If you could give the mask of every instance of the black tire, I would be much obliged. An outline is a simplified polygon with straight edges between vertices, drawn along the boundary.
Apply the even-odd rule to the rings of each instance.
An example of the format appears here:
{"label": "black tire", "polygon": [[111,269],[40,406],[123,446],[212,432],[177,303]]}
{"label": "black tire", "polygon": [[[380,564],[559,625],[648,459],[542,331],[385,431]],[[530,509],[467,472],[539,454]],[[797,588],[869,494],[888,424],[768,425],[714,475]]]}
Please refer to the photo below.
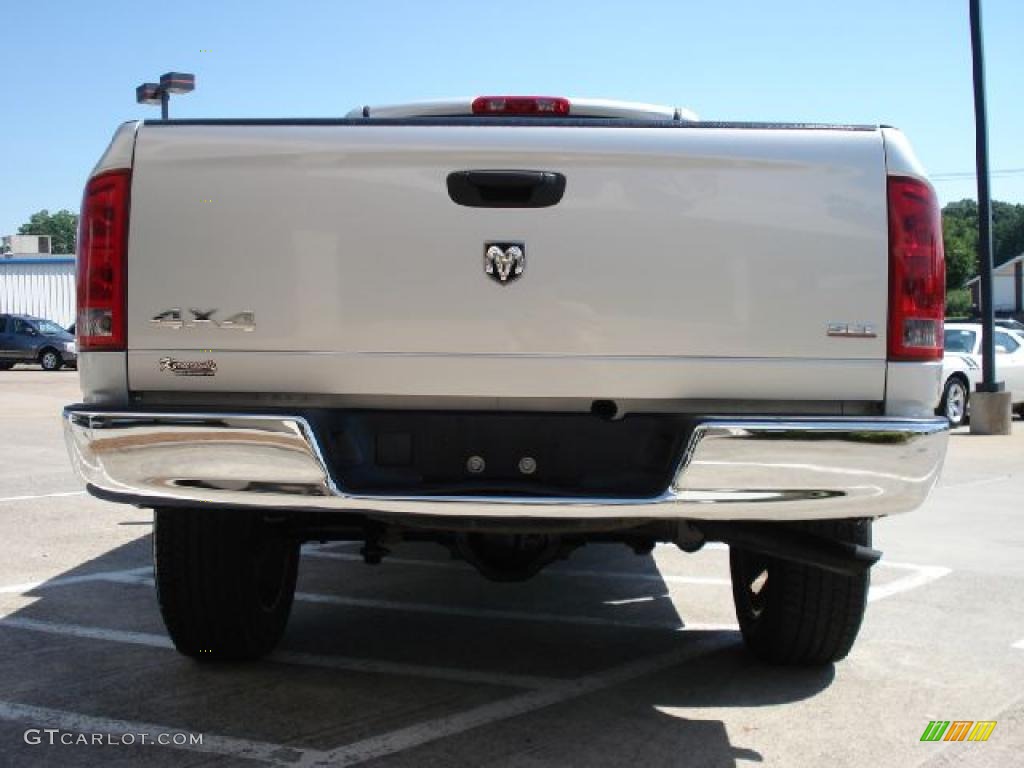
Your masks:
{"label": "black tire", "polygon": [[63,364],[63,360],[61,354],[56,350],[52,348],[45,348],[39,352],[39,363],[44,370],[49,371],[59,371]]}
{"label": "black tire", "polygon": [[[730,561],[734,601],[738,620],[746,646],[756,657],[773,664],[803,666],[820,666],[843,659],[849,652],[856,638],[864,616],[870,579],[869,572],[851,577],[763,555],[731,546]],[[809,521],[796,526],[810,533],[871,546],[871,524],[869,520]]]}
{"label": "black tire", "polygon": [[14,362],[0,361],[0,371],[6,370],[10,370],[14,366]]}
{"label": "black tire", "polygon": [[259,513],[210,509],[157,509],[154,516],[154,556],[158,602],[169,635],[180,653],[204,661],[255,659],[272,651],[285,631],[294,596],[299,558],[299,542],[282,534]]}
{"label": "black tire", "polygon": [[968,419],[969,385],[966,379],[959,375],[952,375],[945,383],[937,414],[946,417],[952,427],[962,426]]}

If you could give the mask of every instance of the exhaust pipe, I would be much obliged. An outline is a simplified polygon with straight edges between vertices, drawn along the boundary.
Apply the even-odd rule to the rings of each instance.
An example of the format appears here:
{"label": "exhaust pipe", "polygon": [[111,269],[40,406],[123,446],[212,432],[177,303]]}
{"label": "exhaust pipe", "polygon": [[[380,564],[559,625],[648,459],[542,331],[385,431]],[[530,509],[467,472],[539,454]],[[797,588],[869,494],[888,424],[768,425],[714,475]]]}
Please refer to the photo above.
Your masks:
{"label": "exhaust pipe", "polygon": [[880,561],[882,552],[873,548],[849,542],[824,537],[782,524],[774,523],[738,522],[701,522],[693,524],[699,528],[708,540],[718,541],[767,555],[849,576],[859,575]]}

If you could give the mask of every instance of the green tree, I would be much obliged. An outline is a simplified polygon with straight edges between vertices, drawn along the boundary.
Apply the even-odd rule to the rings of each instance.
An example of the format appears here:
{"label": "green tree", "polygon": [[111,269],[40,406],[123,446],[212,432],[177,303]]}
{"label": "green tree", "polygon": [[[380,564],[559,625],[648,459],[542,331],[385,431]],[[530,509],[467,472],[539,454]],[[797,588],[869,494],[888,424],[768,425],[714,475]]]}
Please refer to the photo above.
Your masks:
{"label": "green tree", "polygon": [[48,210],[44,209],[32,215],[27,223],[19,227],[18,234],[33,235],[51,235],[51,252],[58,254],[75,254],[78,222],[78,215],[66,209],[51,214]]}
{"label": "green tree", "polygon": [[1024,205],[1018,204],[1012,204],[996,201],[993,205],[993,247],[995,264],[1000,264],[1024,252]]}
{"label": "green tree", "polygon": [[[950,290],[962,287],[966,281],[977,274],[978,207],[974,200],[965,199],[947,204],[942,210],[944,244],[947,270],[947,285]],[[1024,205],[993,201],[992,210],[993,259],[996,266],[1024,252]]]}
{"label": "green tree", "polygon": [[968,315],[972,307],[972,303],[970,291],[966,289],[955,289],[949,291],[946,295],[946,317],[964,316]]}
{"label": "green tree", "polygon": [[966,281],[977,273],[976,256],[978,207],[974,200],[960,200],[946,205],[942,212],[942,218],[944,245],[947,275],[946,280],[947,286],[950,290],[962,287]]}

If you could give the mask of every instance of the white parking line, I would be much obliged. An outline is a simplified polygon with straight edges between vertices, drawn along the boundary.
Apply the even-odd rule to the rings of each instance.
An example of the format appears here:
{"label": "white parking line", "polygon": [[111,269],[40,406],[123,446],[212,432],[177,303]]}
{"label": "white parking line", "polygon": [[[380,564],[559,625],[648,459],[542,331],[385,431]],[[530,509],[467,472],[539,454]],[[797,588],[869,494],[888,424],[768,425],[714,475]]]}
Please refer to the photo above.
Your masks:
{"label": "white parking line", "polygon": [[566,681],[562,679],[538,676],[491,672],[390,662],[356,658],[281,651],[271,655],[268,660],[281,663],[377,674],[418,677],[455,682],[540,690],[561,687]]}
{"label": "white parking line", "polygon": [[[180,748],[279,764],[311,766],[352,765],[396,753],[463,732],[545,708],[682,663],[698,655],[735,643],[736,624],[660,622],[645,623],[600,617],[401,602],[299,592],[295,599],[309,602],[477,618],[612,626],[636,629],[702,630],[714,633],[709,637],[699,637],[674,652],[632,662],[606,671],[571,680],[481,672],[290,652],[275,653],[267,660],[279,663],[353,670],[361,672],[406,675],[530,689],[526,692],[449,716],[423,722],[327,751],[297,748],[205,734],[203,745]],[[37,722],[71,731],[123,733],[162,733],[175,729],[151,724],[109,719],[0,701],[0,719]],[[173,647],[169,639],[162,635],[49,622],[0,614],[0,626],[39,632],[167,649]],[[104,581],[134,585],[152,584],[150,566],[131,569],[99,572],[4,587],[0,592],[16,593],[91,581]],[[886,566],[908,572],[891,583],[872,588],[869,599],[874,601],[920,587],[951,572],[949,568],[885,561]],[[585,575],[616,577],[615,572],[585,571]],[[1024,648],[1024,639],[1012,647]],[[415,561],[416,566],[431,561]],[[730,635],[717,634],[725,629]]]}
{"label": "white parking line", "polygon": [[869,602],[877,601],[910,590],[918,588],[947,575],[952,572],[950,568],[939,566],[929,566],[883,561],[887,567],[911,571],[908,575],[885,584],[870,587],[868,597]]}
{"label": "white parking line", "polygon": [[[146,734],[149,742],[155,744],[160,734],[190,733],[186,730],[171,726],[93,716],[56,709],[28,705],[0,700],[0,719],[18,722],[75,733],[87,734],[113,734],[117,735],[134,734],[134,743],[139,743],[141,734]],[[283,766],[291,766],[306,759],[322,757],[323,752],[298,749],[289,746],[202,733],[201,744],[168,744],[173,748],[228,757],[252,759]]]}
{"label": "white parking line", "polygon": [[26,630],[56,635],[82,638],[168,649],[173,648],[173,642],[165,635],[110,629],[38,620],[17,616],[0,614],[0,629],[9,628]]}
{"label": "white parking line", "polygon": [[[551,577],[586,577],[603,578],[614,581],[640,581],[658,583],[730,587],[732,580],[725,578],[680,576],[653,574],[644,574],[616,571],[585,570],[555,567],[537,575]],[[917,588],[951,573],[951,569],[940,566],[928,566],[882,560],[878,566],[914,572],[886,584],[870,586],[868,600],[873,602],[908,590]],[[417,567],[473,571],[473,567],[464,563],[390,557],[384,562]],[[360,555],[331,552],[316,549],[303,552],[304,556],[323,559],[346,561],[363,561]],[[608,601],[608,604],[649,601],[654,598],[645,597],[626,601]]]}
{"label": "white parking line", "polygon": [[[302,602],[382,610],[454,616],[478,619],[493,619],[591,626],[601,626],[647,630],[680,631],[694,626],[677,620],[658,622],[632,621],[596,616],[453,606],[447,605],[351,597],[340,595],[303,592],[297,591],[294,600]],[[98,575],[96,580],[135,585],[154,585],[151,577],[128,573],[114,572],[106,575]]]}
{"label": "white parking line", "polygon": [[121,577],[134,577],[146,573],[152,573],[152,565],[133,569],[97,572],[64,577],[58,577],[48,580],[22,583],[0,587],[0,594],[22,594],[39,589],[84,583],[94,581],[110,580]]}
{"label": "white parking line", "polygon": [[[420,723],[327,751],[297,748],[290,746],[203,733],[201,743],[167,744],[172,748],[238,758],[251,759],[282,766],[338,766],[353,765],[402,751],[480,727],[546,708],[666,669],[736,642],[730,636],[695,637],[685,648],[640,660],[544,689],[507,698],[452,715]],[[154,743],[159,734],[189,733],[177,727],[102,717],[0,700],[0,719],[27,723],[74,733],[95,734],[134,734],[137,742],[140,734],[145,734]]]}
{"label": "white parking line", "polygon": [[[266,657],[268,661],[285,664],[377,674],[417,677],[463,683],[481,684],[512,688],[543,689],[558,687],[566,683],[564,679],[410,664],[337,656],[281,651]],[[173,642],[165,635],[103,628],[38,620],[17,616],[0,614],[0,629],[11,628],[50,634],[173,650]]]}
{"label": "white parking line", "polygon": [[56,498],[86,495],[86,491],[80,490],[81,491],[63,492],[59,492],[34,495],[26,495],[6,497],[0,498],[0,503],[7,502],[23,501],[50,498]]}
{"label": "white parking line", "polygon": [[308,754],[299,761],[299,766],[349,766],[400,752],[477,728],[546,708],[666,669],[736,642],[732,636],[713,635],[708,637],[696,637],[683,648],[663,654],[632,662],[595,674],[579,678],[557,689],[527,693],[490,703],[456,714],[420,723],[334,749],[320,755]]}
{"label": "white parking line", "polygon": [[[696,628],[734,628],[732,624],[696,624],[679,621],[637,621],[599,616],[452,606],[426,603],[418,603],[305,592],[296,592],[295,599],[302,602],[337,605],[380,610],[386,610],[487,619],[540,622],[586,626],[601,626],[635,629],[677,631]],[[42,588],[93,581],[104,581],[136,585],[153,585],[150,567],[118,571],[100,572],[39,582],[0,587],[0,593],[22,593]],[[868,602],[873,602],[923,586],[950,573],[951,569],[940,566],[926,566],[888,561],[887,566],[913,572],[892,582],[870,587]]]}
{"label": "white parking line", "polygon": [[651,603],[663,599],[668,599],[672,596],[666,594],[643,596],[639,597],[615,600],[605,600],[602,604],[615,606],[644,603]]}
{"label": "white parking line", "polygon": [[[680,576],[586,569],[556,567],[542,571],[537,575],[541,577],[590,577],[614,580],[725,586],[731,585],[730,579],[721,578]],[[403,558],[390,556],[384,559],[384,564],[394,564],[437,569],[476,572],[474,567],[467,563],[415,558]],[[364,558],[360,555],[310,549],[303,552],[304,557],[352,562],[362,562]]]}
{"label": "white parking line", "polygon": [[676,631],[685,628],[679,620],[660,622],[638,622],[595,616],[467,607],[361,598],[324,594],[297,592],[294,599],[305,602],[347,606],[352,607],[454,616],[482,619],[493,619],[593,626],[605,626],[623,628],[665,630]]}

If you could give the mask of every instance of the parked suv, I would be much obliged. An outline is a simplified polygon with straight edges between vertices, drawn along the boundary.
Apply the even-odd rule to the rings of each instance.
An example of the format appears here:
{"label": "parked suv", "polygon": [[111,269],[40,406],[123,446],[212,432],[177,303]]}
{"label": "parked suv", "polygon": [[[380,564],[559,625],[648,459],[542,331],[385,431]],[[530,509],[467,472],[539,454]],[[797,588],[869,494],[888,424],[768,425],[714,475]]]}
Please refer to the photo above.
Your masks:
{"label": "parked suv", "polygon": [[59,325],[49,320],[27,315],[0,315],[0,370],[6,370],[18,363],[38,363],[45,370],[58,370],[65,365],[73,367],[77,365],[77,351],[75,337]]}

